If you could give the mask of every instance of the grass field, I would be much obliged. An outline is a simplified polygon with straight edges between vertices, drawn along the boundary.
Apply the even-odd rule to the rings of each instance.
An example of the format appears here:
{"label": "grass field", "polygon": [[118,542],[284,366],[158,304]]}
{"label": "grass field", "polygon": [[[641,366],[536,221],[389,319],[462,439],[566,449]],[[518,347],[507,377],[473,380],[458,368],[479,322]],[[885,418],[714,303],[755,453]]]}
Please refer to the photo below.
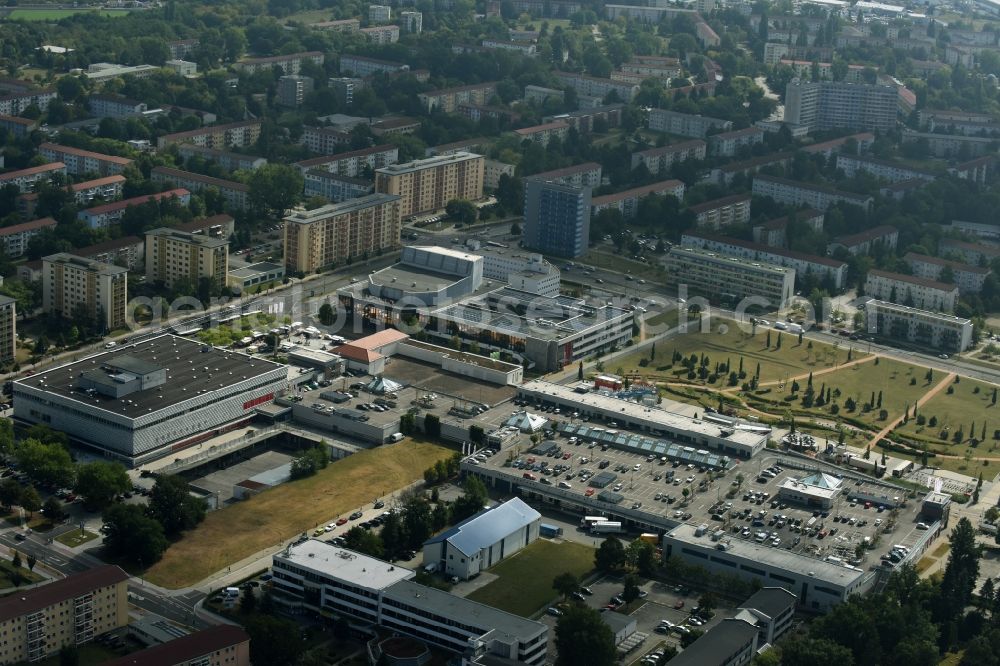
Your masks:
{"label": "grass field", "polygon": [[594,568],[594,550],[581,544],[569,542],[556,543],[545,540],[537,540],[522,551],[496,565],[489,571],[500,578],[469,594],[468,598],[524,617],[530,617],[559,595],[550,585],[557,575],[567,572],[582,577]]}
{"label": "grass field", "polygon": [[313,477],[277,486],[251,499],[208,514],[204,522],[169,548],[162,560],[146,572],[150,582],[169,588],[178,588],[193,585],[233,563],[266,549],[275,547],[283,541],[372,501],[373,497],[422,479],[423,471],[437,461],[453,455],[450,450],[433,444],[408,442],[363,451],[331,464]]}
{"label": "grass field", "polygon": [[8,20],[39,21],[57,21],[77,14],[90,13],[99,13],[103,16],[112,17],[121,17],[126,15],[130,12],[123,10],[68,9],[15,9],[7,15]]}
{"label": "grass field", "polygon": [[84,530],[84,531],[76,529],[75,530],[65,533],[55,538],[55,540],[69,547],[73,548],[98,538],[98,534]]}
{"label": "grass field", "polygon": [[975,424],[975,437],[979,440],[985,425],[986,437],[978,446],[977,453],[981,455],[995,454],[1000,448],[1000,443],[993,439],[994,430],[1000,429],[1000,405],[994,405],[992,400],[994,385],[966,378],[955,384],[951,384],[952,393],[943,390],[926,403],[920,412],[927,420],[936,416],[936,425],[932,428],[928,423],[921,427],[914,419],[898,429],[901,434],[921,439],[934,444],[932,448],[943,451],[954,444],[950,438],[961,429],[966,438],[970,437],[969,428]]}
{"label": "grass field", "polygon": [[[92,642],[77,647],[78,662],[79,666],[97,666],[108,661],[122,656],[121,653],[96,643]],[[38,663],[41,666],[60,666],[62,662],[57,654],[51,657]]]}
{"label": "grass field", "polygon": [[[11,560],[4,559],[0,561],[0,588],[9,588],[14,586],[11,578],[11,574],[14,570],[13,564]],[[21,585],[28,583],[35,583],[43,580],[42,576],[29,570],[26,566],[26,556],[21,552],[22,566],[18,571],[21,577]]]}

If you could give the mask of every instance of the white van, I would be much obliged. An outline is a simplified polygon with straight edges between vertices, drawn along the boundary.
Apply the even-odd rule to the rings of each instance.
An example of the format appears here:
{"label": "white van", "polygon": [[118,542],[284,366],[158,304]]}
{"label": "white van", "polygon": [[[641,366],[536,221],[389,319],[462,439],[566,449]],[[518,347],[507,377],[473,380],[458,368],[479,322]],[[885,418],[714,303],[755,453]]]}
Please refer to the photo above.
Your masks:
{"label": "white van", "polygon": [[398,432],[391,435],[390,436],[388,441],[391,443],[395,443],[401,441],[404,437],[403,433]]}
{"label": "white van", "polygon": [[239,588],[235,587],[226,587],[223,594],[224,597],[238,597],[240,593]]}

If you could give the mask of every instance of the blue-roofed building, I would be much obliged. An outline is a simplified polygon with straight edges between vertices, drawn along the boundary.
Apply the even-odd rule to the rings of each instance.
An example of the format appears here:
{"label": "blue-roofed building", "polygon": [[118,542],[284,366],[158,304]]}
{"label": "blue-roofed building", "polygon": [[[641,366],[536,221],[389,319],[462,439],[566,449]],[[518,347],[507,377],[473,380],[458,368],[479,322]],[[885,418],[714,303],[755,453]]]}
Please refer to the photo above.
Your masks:
{"label": "blue-roofed building", "polygon": [[538,538],[541,515],[520,499],[514,498],[502,504],[486,509],[456,526],[428,540],[423,546],[423,561],[426,567],[433,565],[447,575],[466,580],[487,569],[520,550]]}

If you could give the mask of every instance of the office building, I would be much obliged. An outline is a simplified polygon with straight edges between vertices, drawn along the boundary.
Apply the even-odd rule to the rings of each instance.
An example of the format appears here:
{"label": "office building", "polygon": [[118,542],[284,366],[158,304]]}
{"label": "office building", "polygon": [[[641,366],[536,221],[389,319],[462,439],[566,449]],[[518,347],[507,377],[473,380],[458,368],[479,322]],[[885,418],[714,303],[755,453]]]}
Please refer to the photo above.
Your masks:
{"label": "office building", "polygon": [[939,243],[939,253],[945,256],[952,256],[957,257],[967,264],[978,265],[987,265],[1000,256],[1000,248],[987,243],[972,243],[944,237]]}
{"label": "office building", "polygon": [[886,132],[895,128],[899,94],[894,86],[829,81],[806,82],[794,78],[786,87],[784,122],[795,126],[806,127],[809,131],[847,128]]}
{"label": "office building", "polygon": [[36,188],[36,184],[41,181],[47,181],[57,174],[66,176],[66,165],[61,162],[54,162],[24,169],[0,173],[0,187],[15,186],[22,193],[31,192]]}
{"label": "office building", "polygon": [[9,664],[40,661],[59,652],[64,648],[71,648],[85,644],[106,633],[126,627],[129,623],[128,610],[128,575],[116,565],[104,565],[32,588],[21,590],[0,600],[0,633],[7,638],[0,645],[0,663]]}
{"label": "office building", "polygon": [[55,219],[48,217],[0,228],[0,245],[8,257],[19,257],[26,252],[31,239],[46,229],[55,229],[57,223]]}
{"label": "office building", "polygon": [[257,406],[271,401],[274,396],[285,389],[288,377],[287,366],[172,335],[162,335],[152,339],[125,345],[14,381],[13,391],[15,419],[31,424],[42,423],[66,433],[72,440],[131,466],[169,455],[251,422]]}
{"label": "office building", "polygon": [[106,228],[120,221],[129,207],[145,205],[151,202],[165,202],[169,200],[174,200],[181,205],[187,205],[190,201],[190,192],[183,188],[177,188],[150,195],[144,195],[120,201],[104,204],[79,211],[77,217],[93,229]]}
{"label": "office building", "polygon": [[241,627],[228,624],[220,624],[172,639],[165,643],[153,646],[110,661],[103,662],[101,666],[250,666],[250,637]]}
{"label": "office building", "polygon": [[751,127],[744,129],[724,132],[708,136],[707,140],[709,153],[716,156],[734,157],[743,149],[749,149],[756,145],[762,144],[765,132],[760,127]]}
{"label": "office building", "polygon": [[310,62],[318,66],[323,66],[325,58],[323,52],[311,51],[292,54],[257,58],[248,58],[233,64],[233,68],[242,73],[250,75],[263,71],[278,68],[286,75],[293,74],[299,74],[303,63]]}
{"label": "office building", "polygon": [[694,139],[636,152],[631,154],[631,168],[635,169],[642,165],[652,174],[657,174],[666,172],[674,165],[690,159],[697,160],[703,160],[706,156],[706,142],[700,139]]}
{"label": "office building", "polygon": [[450,652],[459,652],[471,660],[492,654],[509,662],[539,666],[545,663],[549,630],[544,624],[517,616],[413,582],[414,571],[316,540],[308,541],[291,546],[273,556],[273,592],[277,603],[308,610],[326,617],[332,616],[378,626],[388,631],[413,637]]}
{"label": "office building", "polygon": [[709,201],[689,207],[689,211],[695,215],[697,228],[704,230],[718,230],[723,227],[734,225],[744,225],[749,222],[751,201],[750,195],[733,195]]}
{"label": "office building", "polygon": [[564,184],[555,180],[546,180],[536,177],[524,179],[524,225],[522,234],[525,247],[547,254],[571,258],[581,256],[587,252],[590,240],[591,188],[587,186],[578,187]]}
{"label": "office building", "polygon": [[368,9],[368,22],[372,24],[386,23],[391,20],[392,11],[390,6],[382,5],[370,5]]}
{"label": "office building", "polygon": [[228,172],[243,170],[252,171],[268,163],[266,158],[189,144],[178,144],[178,155],[185,160],[196,158],[208,162],[212,162]]}
{"label": "office building", "polygon": [[973,325],[971,320],[937,312],[933,312],[879,300],[872,299],[865,303],[865,329],[868,334],[896,339],[951,353],[965,352],[972,345]]}
{"label": "office building", "polygon": [[685,189],[684,182],[677,180],[668,180],[624,191],[598,197],[591,199],[591,216],[595,216],[603,210],[614,209],[621,212],[623,219],[629,219],[637,215],[640,201],[644,197],[652,195],[661,196],[673,196],[679,200],[683,200]]}
{"label": "office building", "polygon": [[729,237],[703,234],[688,231],[681,236],[681,246],[686,247],[694,247],[728,256],[771,264],[795,269],[796,277],[800,279],[810,275],[816,276],[827,282],[833,290],[841,290],[847,286],[848,266],[845,262],[826,257],[808,254]]}
{"label": "office building", "polygon": [[390,144],[383,144],[354,151],[345,152],[304,160],[294,164],[303,174],[314,169],[321,169],[335,175],[355,178],[362,177],[369,173],[373,174],[375,170],[397,162],[399,152],[397,146]]}
{"label": "office building", "polygon": [[490,280],[500,280],[517,290],[549,297],[557,297],[560,292],[560,270],[539,254],[521,252],[481,245],[478,241],[470,241],[466,244],[483,258],[483,278]]}
{"label": "office building", "polygon": [[186,280],[195,285],[202,279],[210,280],[220,287],[225,285],[228,271],[228,239],[215,238],[201,234],[195,234],[168,228],[159,228],[145,232],[145,256],[146,276],[148,280],[161,283],[172,289],[178,280]]}
{"label": "office building", "polygon": [[774,645],[775,641],[792,628],[797,600],[796,594],[782,587],[764,587],[758,590],[739,606],[736,618],[745,620],[756,626],[758,630],[758,645]]}
{"label": "office building", "polygon": [[102,118],[106,117],[118,119],[124,119],[141,115],[148,110],[147,104],[134,99],[127,98],[123,96],[110,94],[91,94],[86,101],[92,116]]}
{"label": "office building", "polygon": [[216,178],[169,167],[158,166],[152,169],[150,179],[155,183],[170,185],[193,192],[199,192],[205,189],[210,188],[217,190],[224,200],[230,210],[245,210],[250,206],[249,187],[243,183]]}
{"label": "office building", "polygon": [[17,316],[15,299],[5,296],[0,296],[0,363],[7,363],[15,360],[16,348],[16,324]]}
{"label": "office building", "polygon": [[229,148],[241,148],[250,147],[258,141],[261,129],[261,120],[251,120],[219,125],[213,125],[192,130],[165,135],[158,138],[157,147],[163,149],[173,144],[189,143],[210,148],[222,149]]}
{"label": "office building", "polygon": [[375,44],[380,45],[390,44],[398,42],[400,33],[400,28],[396,25],[388,24],[390,25],[384,25],[362,28],[360,31],[369,41]]}
{"label": "office building", "polygon": [[126,322],[127,282],[127,269],[64,253],[42,257],[43,310],[51,315],[56,313],[68,319],[90,318],[101,330],[110,331],[124,327]]}
{"label": "office building", "polygon": [[332,77],[328,79],[328,86],[333,92],[339,103],[346,106],[353,105],[355,93],[368,85],[364,79],[359,78],[345,77]]}
{"label": "office building", "polygon": [[487,105],[496,94],[496,81],[435,90],[417,94],[417,96],[422,108],[429,113],[437,110],[443,113],[455,113],[460,104]]}
{"label": "office building", "polygon": [[704,139],[710,130],[721,130],[726,133],[732,129],[732,121],[655,108],[649,110],[648,125],[650,130],[695,138]]}
{"label": "office building", "polygon": [[677,285],[686,285],[690,291],[706,297],[711,301],[736,305],[743,299],[754,298],[758,304],[776,308],[784,307],[794,293],[795,269],[762,262],[726,256],[705,250],[674,246],[663,260],[670,281]]}
{"label": "office building", "polygon": [[726,618],[698,638],[671,660],[675,666],[748,666],[756,655],[758,647],[758,631],[755,625],[743,619],[737,618]]}
{"label": "office building", "polygon": [[399,196],[399,214],[403,220],[415,215],[443,210],[448,202],[454,199],[479,200],[483,197],[484,156],[461,152],[453,154],[417,160],[403,164],[388,165],[375,171],[375,192]]}
{"label": "office building", "polygon": [[229,270],[227,277],[227,285],[232,288],[237,288],[242,293],[246,293],[249,288],[256,287],[260,285],[273,284],[283,280],[286,274],[286,270],[284,265],[268,262],[257,262],[242,267]]}
{"label": "office building", "polygon": [[874,269],[868,271],[865,286],[865,295],[878,300],[907,305],[919,309],[939,312],[952,313],[958,299],[958,287],[953,284],[947,284],[924,278]]}
{"label": "office building", "polygon": [[422,31],[422,13],[418,11],[409,10],[411,11],[402,11],[399,16],[401,21],[400,25],[405,32],[413,34],[420,34]]}
{"label": "office building", "polygon": [[831,206],[842,203],[858,206],[862,208],[867,212],[873,203],[873,197],[854,193],[837,190],[826,186],[790,180],[777,177],[758,174],[754,177],[752,191],[753,195],[769,197],[780,203],[796,206],[806,206],[824,211]]}
{"label": "office building", "polygon": [[447,576],[454,576],[462,580],[467,580],[497,564],[505,558],[513,555],[537,539],[542,515],[516,497],[486,509],[457,525],[427,540],[423,545],[423,563],[425,568],[431,564]]}
{"label": "office building", "polygon": [[936,281],[940,281],[943,273],[947,270],[951,273],[951,280],[958,288],[960,293],[979,293],[982,289],[985,279],[993,272],[989,268],[972,265],[931,256],[908,252],[903,259],[908,263],[914,276]]}
{"label": "office building", "polygon": [[408,65],[402,63],[382,60],[355,55],[343,54],[340,57],[339,70],[342,75],[350,74],[355,77],[364,78],[379,73],[393,74],[410,70]]}
{"label": "office building", "polygon": [[284,241],[285,265],[289,271],[308,273],[367,255],[373,255],[400,248],[401,213],[399,196],[379,193],[339,203],[330,204],[310,211],[295,211],[284,218]]}
{"label": "office building", "polygon": [[834,238],[827,246],[827,252],[832,255],[840,251],[846,251],[849,255],[870,254],[880,247],[884,251],[895,250],[898,240],[898,230],[890,225],[880,225],[866,231]]}
{"label": "office building", "polygon": [[297,108],[303,104],[307,95],[313,91],[314,86],[314,82],[311,77],[295,74],[280,76],[277,87],[277,103],[283,106],[293,108]]}

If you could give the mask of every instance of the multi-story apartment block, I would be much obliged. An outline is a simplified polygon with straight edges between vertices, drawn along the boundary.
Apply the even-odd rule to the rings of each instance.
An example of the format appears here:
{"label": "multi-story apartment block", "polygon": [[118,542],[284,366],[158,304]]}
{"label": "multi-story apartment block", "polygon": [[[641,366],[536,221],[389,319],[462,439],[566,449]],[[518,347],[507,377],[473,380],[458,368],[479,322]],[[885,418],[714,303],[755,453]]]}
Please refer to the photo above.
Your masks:
{"label": "multi-story apartment block", "polygon": [[875,135],[869,131],[859,133],[831,140],[802,147],[802,151],[811,155],[823,155],[827,160],[834,154],[840,153],[846,150],[852,154],[863,154],[868,152],[875,140]]}
{"label": "multi-story apartment block", "polygon": [[264,166],[268,162],[266,158],[239,153],[235,153],[207,147],[183,143],[178,145],[178,155],[185,160],[196,158],[209,162],[213,162],[223,169],[230,172],[241,170],[254,170]]}
{"label": "multi-story apartment block", "polygon": [[309,540],[273,556],[274,591],[277,602],[323,615],[331,613],[382,627],[389,632],[410,636],[449,652],[466,653],[467,663],[490,663],[493,655],[508,662],[537,666],[546,663],[548,628],[544,624],[517,616],[413,582],[414,571],[355,552],[345,550],[317,540]]}
{"label": "multi-story apartment block", "polygon": [[146,103],[118,95],[99,93],[90,95],[87,102],[91,114],[97,117],[107,117],[121,119],[140,115],[148,110]]}
{"label": "multi-story apartment block", "polygon": [[772,265],[757,261],[729,257],[705,250],[675,246],[670,249],[663,262],[671,281],[677,285],[686,285],[691,292],[708,298],[714,302],[722,302],[734,305],[745,298],[757,298],[756,305],[782,308],[794,294],[795,269]]}
{"label": "multi-story apartment block", "polygon": [[422,12],[410,10],[411,11],[402,11],[399,16],[400,18],[400,26],[405,32],[413,34],[418,34],[422,33]]}
{"label": "multi-story apartment block", "polygon": [[304,174],[304,193],[305,197],[320,196],[332,202],[341,202],[371,194],[373,190],[373,181],[365,179],[334,174],[322,169],[311,169]]}
{"label": "multi-story apartment block", "polygon": [[392,10],[390,6],[384,5],[370,5],[368,11],[368,21],[373,24],[384,23],[391,21]]}
{"label": "multi-story apartment block", "polygon": [[250,206],[249,193],[249,187],[242,183],[217,178],[173,168],[160,166],[152,169],[150,178],[155,183],[167,184],[194,192],[198,192],[207,188],[213,188],[219,191],[229,208],[233,210],[245,210]]}
{"label": "multi-story apartment block", "polygon": [[636,152],[631,155],[631,167],[634,169],[642,165],[652,174],[657,174],[668,171],[673,165],[689,159],[702,160],[706,155],[706,142],[697,138],[660,147]]}
{"label": "multi-story apartment block", "polygon": [[829,285],[836,290],[844,289],[847,283],[848,267],[846,262],[825,257],[767,246],[762,244],[729,237],[686,232],[681,236],[681,247],[694,247],[732,257],[763,262],[795,269],[797,277],[802,278],[809,275],[814,275],[829,281]]}
{"label": "multi-story apartment block", "polygon": [[93,229],[106,228],[119,222],[129,207],[143,205],[153,201],[161,201],[172,199],[183,205],[187,205],[190,201],[190,191],[183,188],[177,188],[154,194],[135,197],[121,201],[104,204],[79,211],[77,217]]}
{"label": "multi-story apartment block", "polygon": [[187,77],[197,75],[197,65],[195,62],[173,59],[172,60],[166,60],[165,67],[174,71],[177,75]]}
{"label": "multi-story apartment block", "polygon": [[399,26],[390,24],[363,28],[360,31],[369,41],[375,44],[382,45],[399,42],[400,30]]}
{"label": "multi-story apartment block", "polygon": [[191,55],[197,50],[201,42],[197,39],[185,39],[166,42],[170,59],[182,59]]}
{"label": "multi-story apartment block", "polygon": [[486,105],[496,94],[496,82],[481,83],[430,91],[418,94],[418,100],[425,111],[430,112],[437,110],[443,113],[454,113],[460,104]]}
{"label": "multi-story apartment block", "polygon": [[308,273],[366,255],[371,255],[400,248],[401,212],[399,195],[373,194],[345,202],[332,204],[308,211],[295,211],[284,218],[284,242],[285,264],[288,270]]}
{"label": "multi-story apartment block", "polygon": [[128,236],[107,241],[74,250],[74,255],[106,264],[112,264],[124,267],[130,270],[137,270],[143,263],[144,252],[145,248],[143,239],[137,236]]}
{"label": "multi-story apartment block", "polygon": [[290,75],[284,75],[279,78],[277,89],[277,100],[279,104],[286,107],[297,108],[303,104],[307,95],[314,90],[314,82],[311,77],[294,74]]}
{"label": "multi-story apartment block", "polygon": [[758,174],[754,177],[752,191],[754,195],[769,197],[780,203],[798,206],[804,205],[824,211],[831,206],[840,203],[844,203],[862,207],[867,213],[873,202],[873,197],[842,191],[820,185],[795,181],[777,177]]}
{"label": "multi-story apartment block", "polygon": [[543,117],[543,123],[558,121],[564,122],[581,133],[585,134],[595,131],[595,123],[603,123],[604,128],[615,128],[621,124],[621,114],[624,108],[623,104],[611,104],[567,113]]}
{"label": "multi-story apartment block", "polygon": [[876,299],[906,305],[920,309],[941,312],[952,313],[958,298],[958,290],[957,286],[914,276],[874,269],[870,269],[865,284],[865,295]]}
{"label": "multi-story apartment block", "polygon": [[639,86],[633,83],[614,81],[609,78],[599,78],[564,72],[556,72],[556,76],[563,84],[576,90],[579,95],[597,97],[603,100],[613,91],[617,96],[619,101],[628,103],[638,94]]}
{"label": "multi-story apartment block", "polygon": [[27,250],[30,240],[45,229],[54,229],[58,223],[52,217],[47,217],[0,228],[0,245],[8,257],[14,258],[23,255]]}
{"label": "multi-story apartment block", "polygon": [[148,78],[161,68],[145,64],[133,66],[128,66],[112,63],[103,63],[93,63],[88,66],[88,70],[84,74],[88,79],[96,84],[102,84],[117,78],[131,77],[139,79],[143,79]]}
{"label": "multi-story apartment block", "polygon": [[714,182],[727,187],[731,186],[737,177],[751,178],[763,168],[771,166],[787,166],[793,160],[794,152],[786,151],[731,163],[712,169],[709,176],[710,182]]}
{"label": "multi-story apartment block", "polygon": [[173,144],[187,143],[216,149],[248,147],[256,143],[260,136],[261,120],[251,120],[219,125],[215,125],[188,131],[165,135],[159,138],[157,143],[158,149],[163,149]]}
{"label": "multi-story apartment block", "polygon": [[227,239],[231,237],[235,231],[235,219],[231,216],[227,214],[218,214],[209,217],[196,219],[189,222],[180,224],[175,227],[176,229],[197,234],[203,234],[208,236]]}
{"label": "multi-story apartment block", "polygon": [[785,108],[785,122],[795,126],[807,127],[809,131],[842,128],[854,128],[886,132],[895,128],[899,94],[894,86],[825,81],[819,82],[805,82],[794,78],[786,87]]}
{"label": "multi-story apartment block", "polygon": [[328,79],[328,86],[333,92],[336,98],[341,105],[353,105],[355,93],[368,85],[364,79],[359,78],[345,77],[332,77]]}
{"label": "multi-story apartment block", "polygon": [[514,130],[514,135],[521,141],[531,141],[545,146],[554,138],[561,140],[565,139],[569,131],[569,125],[561,120],[540,125]]}
{"label": "multi-story apartment block", "polygon": [[250,637],[244,630],[237,626],[226,624],[220,624],[172,639],[166,643],[153,646],[110,661],[103,662],[101,666],[135,666],[139,664],[161,666],[250,666]]}
{"label": "multi-story apartment block", "polygon": [[4,296],[0,296],[0,363],[7,363],[14,360],[16,351],[16,300],[10,297]]}
{"label": "multi-story apartment block", "polygon": [[758,127],[749,128],[719,133],[707,137],[708,149],[710,154],[718,156],[733,157],[737,155],[742,148],[748,148],[763,143],[765,131]]}
{"label": "multi-story apartment block", "polygon": [[515,165],[487,158],[484,163],[484,188],[491,189],[496,189],[499,185],[501,176],[506,175],[513,178],[515,173]]}
{"label": "multi-story apartment block", "polygon": [[514,110],[502,106],[480,105],[462,103],[458,106],[457,113],[477,123],[487,118],[497,120],[501,127],[521,121],[521,114]]}
{"label": "multi-story apartment block", "polygon": [[8,664],[40,661],[67,648],[83,645],[104,634],[127,626],[129,622],[128,609],[128,575],[117,566],[105,565],[79,573],[30,589],[25,589],[0,601],[0,631],[8,638],[0,647],[0,663]]}
{"label": "multi-story apartment block", "polygon": [[476,138],[466,139],[430,147],[425,150],[425,156],[428,157],[453,154],[461,152],[467,152],[481,154],[488,150],[491,140],[485,137],[478,137]]}
{"label": "multi-story apartment block", "polygon": [[910,167],[890,161],[840,153],[837,157],[836,167],[843,171],[848,178],[853,178],[857,172],[864,172],[881,179],[894,183],[912,180],[932,181],[938,178],[936,174],[920,169]]}
{"label": "multi-story apartment block", "polygon": [[989,136],[966,136],[958,134],[942,134],[923,132],[918,132],[904,128],[902,132],[902,140],[904,144],[920,143],[925,144],[932,156],[947,158],[961,158],[978,157],[993,153],[997,142],[996,138]]}
{"label": "multi-story apartment block", "polygon": [[60,162],[64,164],[66,173],[75,176],[81,176],[87,174],[97,174],[103,176],[121,175],[126,167],[133,163],[132,159],[93,152],[48,142],[44,142],[38,146],[39,155],[51,162]]}
{"label": "multi-story apartment block", "polygon": [[82,314],[108,331],[124,327],[126,323],[127,279],[128,269],[111,265],[65,253],[56,253],[42,258],[43,311],[50,314],[57,313],[67,319],[77,318]]}
{"label": "multi-story apartment block", "polygon": [[825,216],[823,212],[813,209],[798,210],[791,215],[774,219],[755,225],[752,230],[754,242],[773,247],[785,247],[787,240],[787,228],[790,222],[803,223],[816,232],[822,232]]}
{"label": "multi-story apartment block", "polygon": [[354,33],[360,30],[360,19],[343,19],[339,20],[324,21],[311,24],[309,26],[315,29],[333,32]]}
{"label": "multi-story apartment block", "polygon": [[303,174],[314,169],[322,169],[332,174],[354,178],[360,177],[369,171],[373,172],[377,169],[398,162],[398,147],[391,144],[381,144],[373,147],[304,160],[294,164]]}
{"label": "multi-story apartment block", "polygon": [[560,102],[564,101],[565,91],[533,85],[526,85],[524,92],[524,101],[528,103],[532,103],[540,105],[551,99]]}
{"label": "multi-story apartment block", "polygon": [[602,184],[602,166],[594,161],[551,171],[535,174],[531,177],[542,180],[557,182],[567,185],[595,188]]}
{"label": "multi-story apartment block", "polygon": [[1000,131],[1000,124],[995,117],[990,114],[964,111],[957,111],[934,109],[923,109],[918,112],[919,124],[929,132],[936,132],[945,134],[952,133],[966,135],[992,135]]}
{"label": "multi-story apartment block", "polygon": [[583,255],[589,246],[591,207],[591,187],[569,185],[558,179],[548,180],[536,175],[524,180],[524,219],[523,240],[525,247],[547,254],[571,258]]}
{"label": "multi-story apartment block", "polygon": [[16,138],[23,138],[39,128],[39,124],[38,120],[12,116],[0,115],[0,131],[10,132]]}
{"label": "multi-story apartment block", "polygon": [[737,194],[710,201],[689,207],[689,211],[695,215],[697,228],[704,230],[717,230],[725,226],[745,224],[749,222],[751,201],[750,195],[741,195]]}
{"label": "multi-story apartment block", "polygon": [[400,196],[399,213],[403,219],[423,213],[443,210],[448,201],[455,199],[477,200],[483,198],[484,156],[468,153],[456,153],[417,160],[403,164],[390,165],[376,170],[376,192]]}
{"label": "multi-story apartment block", "polygon": [[322,127],[304,126],[300,141],[310,152],[325,155],[335,154],[349,144],[351,140],[351,134],[346,131],[329,127]]}
{"label": "multi-story apartment block", "polygon": [[673,78],[679,77],[681,73],[681,67],[678,59],[669,57],[657,56],[633,56],[630,62],[624,63],[618,68],[620,72],[627,75],[639,76],[643,78],[654,78],[666,83]]}
{"label": "multi-story apartment block", "polygon": [[968,349],[972,345],[973,325],[971,320],[937,312],[923,310],[880,300],[872,299],[865,303],[865,327],[867,332],[872,335],[898,339],[950,352],[959,353]]}
{"label": "multi-story apartment block", "polygon": [[[80,205],[89,205],[96,199],[107,201],[113,201],[119,199],[122,195],[125,177],[120,175],[115,175],[65,186],[66,191],[72,195],[75,202]],[[39,195],[36,191],[17,196],[17,208],[19,213],[25,217],[30,217],[34,216],[39,200]]]}
{"label": "multi-story apartment block", "polygon": [[638,212],[640,200],[646,196],[655,195],[660,196],[671,195],[682,201],[685,190],[684,182],[677,180],[668,180],[616,193],[592,198],[591,203],[591,215],[595,216],[603,210],[612,209],[620,211],[624,219],[629,219],[635,216]]}
{"label": "multi-story apartment block", "polygon": [[421,124],[420,120],[414,118],[402,117],[393,117],[377,120],[370,125],[370,130],[373,136],[382,138],[396,134],[413,134],[420,128]]}
{"label": "multi-story apartment block", "polygon": [[311,51],[284,55],[246,59],[236,63],[232,66],[238,71],[249,75],[276,68],[281,69],[284,74],[300,74],[302,63],[309,62],[321,67],[324,63],[325,57],[322,52]]}
{"label": "multi-story apartment block", "polygon": [[531,42],[523,41],[492,39],[483,39],[481,43],[482,48],[488,50],[504,50],[517,52],[530,57],[535,57],[537,54],[537,45]]}
{"label": "multi-story apartment block", "polygon": [[66,176],[66,165],[61,162],[53,162],[25,169],[0,173],[0,188],[12,185],[18,188],[21,193],[32,192],[39,181],[51,179],[56,174]]}
{"label": "multi-story apartment block", "polygon": [[975,181],[981,185],[986,185],[989,175],[993,172],[995,163],[995,156],[988,155],[983,157],[977,158],[960,163],[948,168],[948,172],[960,179]]}
{"label": "multi-story apartment block", "polygon": [[827,252],[831,255],[842,249],[851,255],[870,254],[876,249],[880,247],[884,250],[895,250],[898,240],[898,230],[890,225],[880,225],[871,229],[857,233],[834,238],[827,246]]}
{"label": "multi-story apartment block", "polygon": [[45,89],[33,90],[22,92],[17,92],[0,96],[0,114],[10,116],[18,116],[30,106],[35,105],[44,113],[47,109],[50,102],[57,97],[57,91],[51,87]]}
{"label": "multi-story apartment block", "polygon": [[228,270],[229,240],[167,228],[159,228],[145,232],[145,258],[146,276],[148,280],[162,283],[171,289],[178,280],[189,280],[196,284],[202,279],[208,279],[220,286],[225,286]]}
{"label": "multi-story apartment block", "polygon": [[409,71],[409,66],[402,63],[376,59],[357,55],[340,54],[339,70],[342,75],[350,74],[355,77],[364,78],[381,72],[392,74],[400,72]]}
{"label": "multi-story apartment block", "polygon": [[698,138],[704,138],[709,131],[718,129],[728,133],[732,128],[732,121],[654,108],[649,111],[648,124],[650,130],[664,132],[677,135]]}
{"label": "multi-story apartment block", "polygon": [[975,265],[987,265],[1000,257],[1000,248],[994,245],[985,243],[972,243],[948,238],[939,241],[939,253],[945,256],[958,256],[964,263]]}
{"label": "multi-story apartment block", "polygon": [[951,273],[953,282],[958,288],[960,293],[979,293],[982,289],[986,277],[992,273],[991,269],[912,252],[908,252],[904,258],[915,276],[931,280],[940,281],[947,268]]}

